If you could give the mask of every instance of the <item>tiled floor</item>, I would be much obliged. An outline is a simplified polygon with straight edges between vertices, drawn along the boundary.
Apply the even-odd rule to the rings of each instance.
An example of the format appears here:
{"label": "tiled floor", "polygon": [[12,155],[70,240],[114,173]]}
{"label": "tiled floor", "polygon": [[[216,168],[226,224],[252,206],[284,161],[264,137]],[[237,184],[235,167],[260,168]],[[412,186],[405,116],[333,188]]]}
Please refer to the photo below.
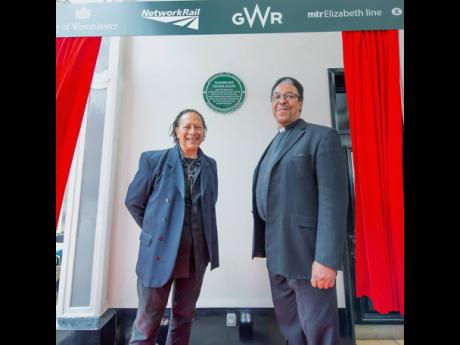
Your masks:
{"label": "tiled floor", "polygon": [[404,340],[356,340],[356,345],[404,345]]}

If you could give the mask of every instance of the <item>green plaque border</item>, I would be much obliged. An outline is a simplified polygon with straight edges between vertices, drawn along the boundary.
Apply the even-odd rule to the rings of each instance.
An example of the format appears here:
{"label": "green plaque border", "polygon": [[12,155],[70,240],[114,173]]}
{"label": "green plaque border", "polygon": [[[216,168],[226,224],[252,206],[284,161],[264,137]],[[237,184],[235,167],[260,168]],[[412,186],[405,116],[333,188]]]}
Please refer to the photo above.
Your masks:
{"label": "green plaque border", "polygon": [[[240,108],[244,102],[246,98],[246,88],[243,82],[239,77],[232,73],[228,72],[220,72],[213,75],[206,81],[202,91],[204,100],[207,105],[213,110],[219,113],[224,114],[233,112]],[[211,103],[207,96],[207,90],[214,80],[223,76],[229,77],[232,79],[239,85],[241,90],[241,94],[239,99],[235,105],[229,108],[225,109],[220,108]]]}

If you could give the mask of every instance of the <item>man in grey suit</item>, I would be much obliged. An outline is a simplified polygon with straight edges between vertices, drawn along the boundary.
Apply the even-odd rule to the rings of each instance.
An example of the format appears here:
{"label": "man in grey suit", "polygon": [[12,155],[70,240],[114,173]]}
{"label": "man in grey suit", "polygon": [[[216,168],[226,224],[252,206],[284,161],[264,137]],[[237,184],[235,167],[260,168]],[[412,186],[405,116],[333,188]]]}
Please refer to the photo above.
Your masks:
{"label": "man in grey suit", "polygon": [[140,157],[139,168],[129,186],[125,203],[132,216],[141,229],[139,250],[136,268],[139,305],[133,327],[130,344],[153,345],[158,335],[161,319],[166,307],[170,291],[173,285],[172,308],[171,320],[165,345],[188,345],[189,341],[193,317],[207,265],[211,262],[211,270],[219,266],[218,245],[215,206],[218,194],[218,186],[216,162],[199,148],[205,136],[206,126],[203,116],[197,111],[192,109],[185,109],[179,113],[172,125],[171,135],[176,143],[174,147],[164,150],[143,152]]}
{"label": "man in grey suit", "polygon": [[336,287],[335,282],[337,270],[341,269],[345,241],[348,198],[346,163],[337,132],[328,127],[307,123],[300,116],[303,103],[303,86],[293,77],[283,77],[276,81],[271,91],[272,111],[278,126],[278,132],[264,152],[254,172],[253,185],[253,204],[254,232],[252,257],[266,257],[273,302],[278,325],[289,345],[337,345],[340,341]]}

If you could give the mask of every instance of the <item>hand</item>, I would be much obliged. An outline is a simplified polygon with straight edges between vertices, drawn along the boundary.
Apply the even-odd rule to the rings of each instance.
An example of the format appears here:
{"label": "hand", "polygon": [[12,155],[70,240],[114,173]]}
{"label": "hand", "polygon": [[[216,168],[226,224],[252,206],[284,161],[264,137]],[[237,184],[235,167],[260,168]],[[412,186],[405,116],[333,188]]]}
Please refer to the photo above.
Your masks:
{"label": "hand", "polygon": [[336,270],[329,267],[321,264],[315,261],[314,260],[312,267],[312,272],[311,283],[314,288],[325,289],[331,288],[334,286],[336,275]]}

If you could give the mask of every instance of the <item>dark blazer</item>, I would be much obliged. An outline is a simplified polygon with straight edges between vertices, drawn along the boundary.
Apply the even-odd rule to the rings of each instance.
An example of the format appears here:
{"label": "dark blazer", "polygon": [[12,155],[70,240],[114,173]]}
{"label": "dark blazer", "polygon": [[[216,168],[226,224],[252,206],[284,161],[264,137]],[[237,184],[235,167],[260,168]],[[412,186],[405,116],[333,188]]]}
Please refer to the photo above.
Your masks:
{"label": "dark blazer", "polygon": [[[178,145],[172,148],[159,151],[148,151],[141,154],[138,171],[129,186],[125,202],[126,206],[136,222],[141,228],[139,253],[136,268],[136,272],[145,287],[162,287],[170,278],[174,267],[182,232],[185,211],[184,192],[184,174]],[[218,195],[218,182],[216,164],[215,160],[207,156],[199,149],[198,154],[201,160],[201,204],[204,234],[205,236],[211,264],[211,270],[219,266],[218,245],[215,206]]]}
{"label": "dark blazer", "polygon": [[261,161],[268,149],[266,149],[254,172],[252,192],[254,225],[252,257],[267,257],[267,267],[272,273],[282,275],[288,278],[311,279],[311,264],[315,261],[335,269],[341,269],[345,241],[348,200],[348,189],[345,154],[341,146],[337,132],[331,128],[307,123],[301,118],[287,139],[272,168],[268,190],[267,221],[263,222],[258,213],[255,194],[258,172]]}

